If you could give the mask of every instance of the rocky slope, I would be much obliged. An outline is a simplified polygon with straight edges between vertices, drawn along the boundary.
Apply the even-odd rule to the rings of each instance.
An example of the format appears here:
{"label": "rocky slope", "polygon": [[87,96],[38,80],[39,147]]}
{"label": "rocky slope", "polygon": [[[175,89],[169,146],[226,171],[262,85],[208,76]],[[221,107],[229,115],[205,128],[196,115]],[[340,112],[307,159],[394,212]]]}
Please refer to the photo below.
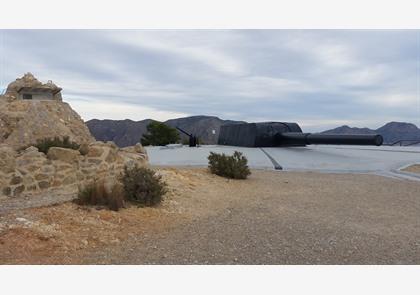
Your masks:
{"label": "rocky slope", "polygon": [[[30,73],[26,73],[22,78],[19,78],[9,84],[5,94],[0,96],[0,144],[5,144],[15,149],[23,148],[35,143],[40,139],[55,137],[62,137],[67,136],[72,141],[79,143],[89,143],[95,140],[79,115],[71,108],[69,104],[62,102],[62,98],[60,92],[62,89],[50,81],[44,84],[39,81]],[[55,93],[54,96],[46,97],[41,97],[41,99],[26,100],[19,98],[19,91],[23,88],[32,89],[31,91],[35,93],[40,90]]]}
{"label": "rocky slope", "polygon": [[[150,119],[140,121],[124,120],[100,120],[94,119],[86,122],[89,129],[92,134],[97,140],[106,141],[114,141],[118,146],[123,147],[133,145],[139,142],[143,134],[147,131],[145,127],[150,123]],[[216,144],[219,134],[220,126],[224,124],[229,124],[242,123],[241,121],[223,120],[217,117],[209,116],[192,116],[189,117],[173,119],[163,122],[170,126],[175,127],[179,127],[189,133],[192,133],[199,137],[201,143],[210,144]],[[181,138],[185,139],[188,137],[181,133]],[[213,129],[215,132],[213,135]]]}
{"label": "rocky slope", "polygon": [[27,146],[34,143],[39,139],[58,136],[59,137],[67,136],[73,141],[80,143],[87,143],[95,141],[80,116],[66,103],[58,101],[30,101],[18,100],[8,101],[0,98],[0,144],[4,143],[17,149]]}
{"label": "rocky slope", "polygon": [[[23,87],[28,87],[33,94],[48,87],[48,92],[52,89],[59,88],[51,82],[43,84],[30,74],[24,76],[9,84],[8,89],[5,95],[0,96],[0,200],[32,197],[36,196],[38,200],[45,197],[66,194],[76,197],[79,188],[90,183],[95,180],[113,183],[117,181],[125,166],[136,165],[147,166],[148,160],[146,152],[141,145],[132,146],[121,149],[111,142],[96,142],[81,118],[68,104],[61,101],[61,97],[56,97],[39,95],[36,99],[21,99],[19,90]],[[76,150],[58,147],[51,147],[46,155],[32,145],[41,139],[66,136],[73,142],[80,144],[80,149]],[[0,211],[4,209],[2,204]]]}
{"label": "rocky slope", "polygon": [[345,125],[340,127],[322,132],[322,133],[327,134],[378,134],[382,135],[384,139],[384,143],[390,144],[400,140],[420,140],[420,129],[415,125],[411,123],[397,122],[390,122],[375,130],[374,129],[350,127]]}

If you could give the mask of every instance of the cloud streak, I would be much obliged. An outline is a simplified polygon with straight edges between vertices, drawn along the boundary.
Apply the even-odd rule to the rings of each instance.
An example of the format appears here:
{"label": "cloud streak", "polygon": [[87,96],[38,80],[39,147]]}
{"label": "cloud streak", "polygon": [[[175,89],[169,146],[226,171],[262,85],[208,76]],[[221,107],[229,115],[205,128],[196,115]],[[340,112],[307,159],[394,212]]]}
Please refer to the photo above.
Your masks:
{"label": "cloud streak", "polygon": [[375,128],[391,120],[408,121],[420,124],[418,84],[419,78],[418,58],[420,50],[418,46],[419,31],[358,31],[336,30],[267,30],[202,31],[198,30],[82,30],[0,30],[2,42],[0,48],[1,88],[28,70],[44,81],[51,79],[64,88],[64,97],[85,119],[100,118],[141,120],[147,118],[164,119],[186,115],[207,114],[225,118],[251,121],[284,120],[301,122],[308,131],[320,130],[344,123]]}

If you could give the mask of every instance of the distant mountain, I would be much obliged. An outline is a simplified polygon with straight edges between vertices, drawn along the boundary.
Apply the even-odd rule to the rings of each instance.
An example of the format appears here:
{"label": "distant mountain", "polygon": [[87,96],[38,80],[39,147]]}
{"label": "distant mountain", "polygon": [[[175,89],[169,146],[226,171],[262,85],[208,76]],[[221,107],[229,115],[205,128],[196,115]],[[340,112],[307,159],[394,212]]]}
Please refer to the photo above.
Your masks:
{"label": "distant mountain", "polygon": [[[123,147],[133,145],[139,142],[143,134],[147,132],[146,126],[153,120],[149,119],[140,121],[124,120],[100,120],[94,119],[86,122],[89,129],[92,134],[97,140],[104,141],[114,141],[118,146]],[[217,144],[220,128],[223,124],[232,124],[245,123],[241,121],[223,120],[214,116],[193,116],[181,118],[173,119],[163,122],[172,127],[178,127],[189,133],[193,133],[200,138],[200,142],[204,144]],[[420,130],[415,124],[399,122],[390,122],[375,130],[367,128],[350,127],[346,125],[322,132],[324,134],[378,134],[382,135],[384,139],[384,143],[393,143],[399,140],[412,140],[410,139],[420,140]],[[182,140],[186,140],[188,137],[180,132]]]}
{"label": "distant mountain", "polygon": [[420,140],[420,129],[416,125],[409,123],[394,122],[390,122],[379,128],[375,131],[383,136],[384,142],[391,143],[400,140],[407,140],[416,139]]}
{"label": "distant mountain", "polygon": [[355,134],[376,134],[376,131],[368,128],[364,128],[350,127],[346,125],[344,125],[333,129],[322,132],[324,134],[346,134],[350,135]]}
{"label": "distant mountain", "polygon": [[397,122],[390,122],[375,130],[367,128],[362,128],[350,127],[346,125],[333,129],[322,132],[320,133],[327,134],[378,134],[382,135],[384,139],[384,143],[393,143],[400,140],[420,140],[420,129],[415,125],[411,123]]}
{"label": "distant mountain", "polygon": [[[146,126],[153,120],[149,119],[140,121],[124,120],[102,120],[94,119],[86,122],[89,129],[92,134],[97,140],[104,141],[114,141],[118,146],[123,147],[133,145],[139,142],[143,134],[147,132]],[[201,143],[206,144],[217,144],[220,128],[221,125],[243,123],[242,121],[223,120],[217,117],[211,116],[193,116],[189,117],[173,119],[163,122],[172,127],[178,127],[189,133],[192,133],[199,137]],[[181,133],[181,139],[184,140],[188,138],[187,136]]]}
{"label": "distant mountain", "polygon": [[[199,138],[201,143],[206,144],[217,144],[220,128],[223,124],[232,124],[245,123],[241,121],[223,120],[217,117],[213,116],[193,116],[189,117],[175,119],[172,119],[165,122],[168,125],[174,127],[178,127],[191,134],[195,134]],[[188,137],[181,132],[181,139],[187,139]]]}
{"label": "distant mountain", "polygon": [[133,145],[139,142],[143,134],[147,131],[146,128],[151,121],[150,119],[139,121],[133,121],[128,119],[124,120],[102,120],[94,119],[86,122],[87,125],[91,133],[97,140],[102,141],[112,141],[121,147]]}

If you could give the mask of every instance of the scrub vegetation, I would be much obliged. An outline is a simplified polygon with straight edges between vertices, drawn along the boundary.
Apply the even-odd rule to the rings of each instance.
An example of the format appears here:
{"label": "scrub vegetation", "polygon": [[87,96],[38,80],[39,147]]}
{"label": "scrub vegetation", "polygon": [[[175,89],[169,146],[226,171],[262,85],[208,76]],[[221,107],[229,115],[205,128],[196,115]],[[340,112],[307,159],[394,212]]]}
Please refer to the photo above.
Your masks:
{"label": "scrub vegetation", "polygon": [[208,157],[209,162],[208,165],[210,172],[217,175],[228,178],[237,179],[246,179],[251,173],[247,164],[247,159],[241,152],[235,151],[233,155],[229,156],[223,153],[221,154],[210,152],[210,155]]}
{"label": "scrub vegetation", "polygon": [[135,166],[131,168],[125,167],[124,174],[122,178],[122,182],[124,186],[125,194],[128,201],[136,204],[140,206],[152,206],[157,204],[161,202],[163,196],[167,191],[167,184],[163,181],[161,176],[154,171],[145,167],[141,167]]}
{"label": "scrub vegetation", "polygon": [[102,182],[95,182],[83,188],[79,189],[78,197],[74,202],[80,205],[85,205],[102,206],[112,210],[117,211],[125,206],[127,202],[143,207],[156,205],[160,203],[164,195],[167,191],[167,185],[155,171],[145,167],[135,166],[131,168],[125,167],[124,174],[121,178],[121,184],[116,182],[112,187],[108,187]]}
{"label": "scrub vegetation", "polygon": [[103,206],[110,209],[110,210],[117,211],[125,206],[125,198],[124,191],[121,185],[116,184],[111,188],[106,188],[104,182],[95,182],[79,190],[78,197],[75,201],[76,204],[81,205],[86,205]]}

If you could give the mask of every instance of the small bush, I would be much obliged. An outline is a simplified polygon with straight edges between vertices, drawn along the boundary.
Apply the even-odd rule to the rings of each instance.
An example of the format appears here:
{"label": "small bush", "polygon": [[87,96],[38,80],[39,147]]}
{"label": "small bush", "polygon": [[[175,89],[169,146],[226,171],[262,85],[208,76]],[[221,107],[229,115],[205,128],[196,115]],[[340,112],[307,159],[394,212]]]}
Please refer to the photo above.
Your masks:
{"label": "small bush", "polygon": [[121,180],[123,184],[125,192],[126,199],[131,202],[135,203],[140,206],[152,206],[157,204],[161,202],[163,196],[167,191],[167,187],[166,183],[162,180],[160,175],[157,175],[155,171],[145,167],[135,166],[131,168],[125,167],[124,170],[124,174]]}
{"label": "small bush", "polygon": [[37,147],[39,151],[44,153],[47,154],[50,147],[59,147],[72,149],[77,150],[80,148],[80,145],[74,142],[71,142],[68,136],[66,136],[62,138],[58,137],[50,138],[45,138],[37,141],[37,143],[33,145],[33,146]]}
{"label": "small bush", "polygon": [[78,197],[74,202],[80,205],[95,205],[104,206],[112,210],[117,211],[125,206],[124,197],[124,191],[121,185],[116,184],[112,188],[110,192],[105,188],[104,182],[95,182],[79,190]]}
{"label": "small bush", "polygon": [[224,153],[220,154],[215,153],[211,151],[208,157],[209,162],[208,166],[211,173],[221,176],[229,178],[238,179],[246,179],[251,173],[247,165],[247,158],[237,151],[236,150],[232,156],[225,155]]}

